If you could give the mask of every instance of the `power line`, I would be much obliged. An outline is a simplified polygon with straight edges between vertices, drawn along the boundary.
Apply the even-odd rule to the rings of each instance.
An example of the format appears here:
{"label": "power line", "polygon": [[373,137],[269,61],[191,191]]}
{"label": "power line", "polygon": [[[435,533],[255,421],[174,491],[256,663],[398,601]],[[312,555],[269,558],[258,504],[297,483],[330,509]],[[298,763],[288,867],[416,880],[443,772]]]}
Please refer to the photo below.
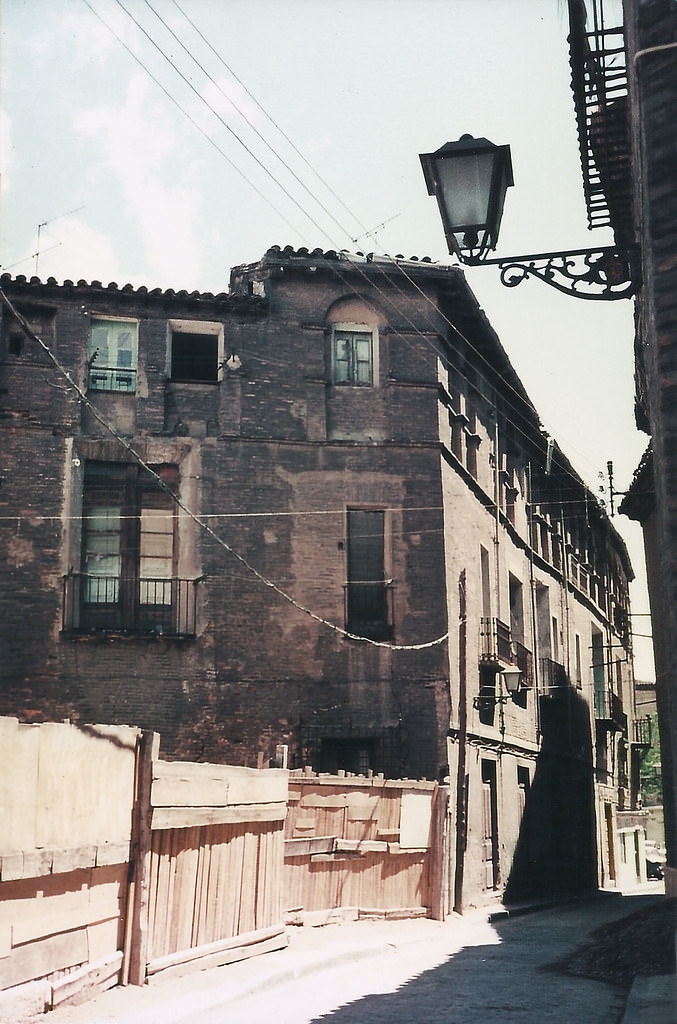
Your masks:
{"label": "power line", "polygon": [[[137,20],[124,6],[120,0],[115,0],[120,7],[127,15],[177,73],[182,79],[208,108],[220,122],[228,130],[266,172],[271,179],[275,182],[292,201],[297,207],[326,237],[330,238],[329,235],[301,205],[262,163],[251,151],[246,145],[202,96],[168,56],[164,52]],[[486,356],[477,349],[462,333],[454,323],[449,320],[443,312],[436,307],[436,312],[468,347],[471,352],[491,369],[493,374],[493,379],[489,378],[487,375],[479,371],[481,377],[490,389],[495,390],[494,380],[497,379],[501,381],[508,390],[512,392],[519,401],[525,408],[528,414],[538,416],[531,402],[526,398],[507,380],[503,374],[497,373],[495,367],[492,366]],[[249,180],[234,164],[226,155],[200,127],[189,114],[187,114],[174,98],[158,80],[154,77],[146,66],[107,24],[93,9],[87,0],[83,0],[102,22],[122,44],[125,48],[144,69],[166,94],[201,132],[215,147],[220,154],[229,162],[254,189],[260,197],[264,199],[273,209],[293,230],[297,230]],[[418,292],[428,304],[432,305],[432,299],[427,294],[398,261],[385,255],[383,259],[390,260],[391,265],[397,268],[406,279]],[[204,71],[202,66],[183,43],[178,38],[174,32],[167,26],[147,0],[146,1],[147,5],[165,26],[199,67]],[[439,351],[422,333],[418,327],[407,316],[405,318],[413,329],[435,353],[435,354],[444,358],[444,354]],[[397,306],[387,297],[361,269],[357,264],[358,272],[381,296],[388,304],[397,310]],[[456,374],[460,376],[472,387],[476,387],[475,382],[471,380],[457,367],[447,362],[447,368],[453,369]],[[519,427],[517,423],[513,420],[508,420],[516,431],[521,434],[531,443],[533,443],[533,438]],[[307,186],[303,185],[306,190],[315,200],[332,218],[340,227],[339,223]],[[502,398],[506,405],[520,416],[522,411],[503,395]],[[206,41],[204,36],[199,31],[192,21],[188,17],[175,2],[178,9],[198,33],[202,39]],[[583,482],[565,467],[561,467],[567,475],[579,485]],[[335,274],[343,279],[347,287],[354,292],[355,290],[351,284],[335,268],[333,268]],[[249,94],[251,95],[239,78],[232,71],[221,58],[219,58],[224,65]],[[404,337],[400,335],[402,341],[414,350],[410,342]],[[282,159],[270,145],[266,143],[273,153],[284,163]],[[252,98],[264,113],[266,113],[263,107],[252,97]],[[394,286],[401,295],[405,293],[395,284]],[[210,81],[216,85],[212,77],[205,71]],[[269,120],[281,131],[274,121],[266,114]],[[207,43],[214,53],[217,53],[211,45]],[[347,229],[343,228],[341,229],[349,236]],[[333,195],[336,195],[330,187],[324,183],[329,188]],[[312,167],[306,159],[307,166]],[[342,204],[349,213],[348,207]],[[384,275],[385,271],[378,267]],[[298,176],[294,175],[299,181]],[[232,102],[227,96],[229,102]]]}

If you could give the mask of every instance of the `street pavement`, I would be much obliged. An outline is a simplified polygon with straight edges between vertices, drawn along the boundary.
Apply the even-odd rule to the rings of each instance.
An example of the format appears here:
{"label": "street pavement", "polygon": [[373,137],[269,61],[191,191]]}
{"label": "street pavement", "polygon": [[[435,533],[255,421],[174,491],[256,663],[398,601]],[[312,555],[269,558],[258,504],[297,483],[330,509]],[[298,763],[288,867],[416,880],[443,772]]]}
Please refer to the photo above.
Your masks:
{"label": "street pavement", "polygon": [[157,981],[142,988],[116,988],[79,1007],[63,1007],[38,1020],[51,1024],[222,1024],[319,1024],[565,1024],[674,1024],[677,1019],[666,1006],[675,978],[633,988],[633,993],[599,982],[568,975],[554,965],[587,939],[596,927],[627,915],[661,897],[649,895],[625,896],[616,894],[520,913],[504,914],[478,910],[442,923],[426,920],[364,921],[291,929],[288,949],[220,968]]}

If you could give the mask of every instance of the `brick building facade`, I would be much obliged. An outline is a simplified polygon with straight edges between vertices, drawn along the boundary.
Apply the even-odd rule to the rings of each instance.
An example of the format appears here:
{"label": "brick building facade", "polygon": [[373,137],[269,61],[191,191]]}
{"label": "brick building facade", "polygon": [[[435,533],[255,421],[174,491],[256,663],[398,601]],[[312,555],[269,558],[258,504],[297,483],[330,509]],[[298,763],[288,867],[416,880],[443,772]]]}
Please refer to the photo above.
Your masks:
{"label": "brick building facade", "polygon": [[[677,290],[677,193],[674,186],[677,161],[673,115],[677,86],[677,5],[671,0],[623,0],[622,11],[602,0],[569,0],[572,55],[572,74],[590,226],[611,226],[618,244],[636,251],[641,281],[635,300],[636,422],[652,438],[620,510],[643,525],[650,598],[665,811],[665,834],[667,851],[666,890],[673,895],[677,890],[677,654],[673,640],[677,626],[677,533],[675,529],[677,494],[675,390]],[[641,757],[643,735],[633,737]]]}
{"label": "brick building facade", "polygon": [[554,442],[548,438],[502,347],[458,269],[414,261],[273,248],[258,263],[232,271],[230,292],[217,296],[3,277],[0,429],[2,438],[0,624],[2,654],[0,714],[129,723],[161,731],[165,756],[243,764],[309,764],[319,770],[449,779],[451,827],[450,899],[459,908],[485,892],[578,890],[615,878],[618,859],[615,807],[632,803],[628,741],[632,703],[628,587],[632,572],[623,542]]}

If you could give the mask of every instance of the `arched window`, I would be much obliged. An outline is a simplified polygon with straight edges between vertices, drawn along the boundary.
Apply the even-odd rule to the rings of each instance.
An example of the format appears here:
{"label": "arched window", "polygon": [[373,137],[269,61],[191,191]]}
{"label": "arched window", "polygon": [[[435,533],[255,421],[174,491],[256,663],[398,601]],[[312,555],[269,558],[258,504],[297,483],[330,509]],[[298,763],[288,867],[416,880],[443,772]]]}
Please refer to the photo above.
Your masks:
{"label": "arched window", "polygon": [[360,297],[340,299],[330,308],[326,319],[330,340],[330,370],[332,383],[341,386],[368,387],[379,386],[379,330],[385,326],[385,317],[373,304]]}

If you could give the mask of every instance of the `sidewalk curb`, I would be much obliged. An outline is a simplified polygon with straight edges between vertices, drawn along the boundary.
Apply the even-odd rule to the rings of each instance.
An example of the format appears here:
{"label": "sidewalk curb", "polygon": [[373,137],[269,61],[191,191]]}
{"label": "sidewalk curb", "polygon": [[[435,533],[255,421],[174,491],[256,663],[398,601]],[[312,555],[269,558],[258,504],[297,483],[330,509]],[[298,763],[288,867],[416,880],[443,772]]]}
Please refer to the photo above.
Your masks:
{"label": "sidewalk curb", "polygon": [[642,976],[636,977],[629,992],[621,1024],[673,1024],[677,1018],[677,977],[672,975]]}
{"label": "sidewalk curb", "polygon": [[622,898],[623,893],[619,891],[599,890],[588,895],[580,896],[562,897],[530,903],[502,906],[497,910],[490,913],[487,919],[492,923],[510,918],[523,916],[534,913],[555,909],[569,905],[578,905],[589,902],[596,902],[602,900]]}
{"label": "sidewalk curb", "polygon": [[[254,978],[235,988],[224,997],[220,996],[214,1005],[225,1005],[261,992],[265,992],[292,981],[302,979],[326,969],[330,969],[393,953],[402,948],[429,943],[430,937],[415,936],[408,940],[390,941],[380,937],[377,943],[362,945],[356,948],[346,949],[327,959],[325,950],[320,947],[314,952],[301,957],[293,964],[282,964],[263,978]],[[278,951],[280,955],[293,952],[290,943],[285,950]]]}

